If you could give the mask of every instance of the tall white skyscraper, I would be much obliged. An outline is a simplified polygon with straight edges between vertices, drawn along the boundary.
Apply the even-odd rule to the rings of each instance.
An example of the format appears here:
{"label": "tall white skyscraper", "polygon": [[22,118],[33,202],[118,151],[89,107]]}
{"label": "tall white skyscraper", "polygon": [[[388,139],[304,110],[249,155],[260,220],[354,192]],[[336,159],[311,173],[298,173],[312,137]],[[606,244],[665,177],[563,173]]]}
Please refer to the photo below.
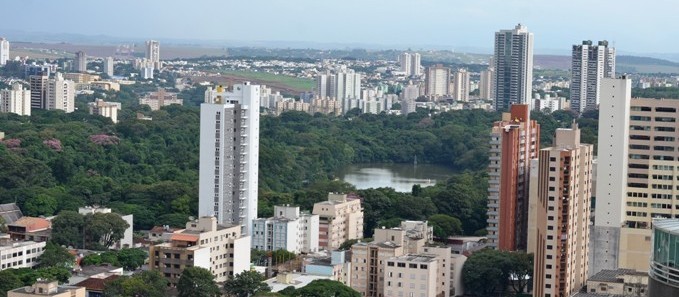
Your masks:
{"label": "tall white skyscraper", "polygon": [[316,87],[317,97],[322,98],[333,98],[341,102],[343,107],[344,113],[352,108],[358,107],[358,101],[361,97],[361,74],[351,69],[346,69],[333,74],[327,72],[323,74],[319,74],[316,78]]}
{"label": "tall white skyscraper", "polygon": [[0,38],[0,66],[5,65],[8,60],[10,59],[9,51],[9,47],[10,45],[8,40],[4,38]]}
{"label": "tall white skyscraper", "polygon": [[113,57],[105,57],[103,61],[103,72],[107,74],[110,77],[112,77],[114,72],[114,62]]}
{"label": "tall white skyscraper", "polygon": [[154,40],[150,40],[146,42],[146,58],[149,62],[153,64],[154,69],[159,69],[161,68],[160,55],[159,50],[160,52],[160,46],[158,41]]}
{"label": "tall white skyscraper", "polygon": [[231,90],[225,90],[220,86],[215,89],[208,88],[205,93],[205,103],[201,104],[199,191],[199,216],[215,216],[220,224],[232,224],[241,225],[244,234],[249,234],[252,229],[252,222],[257,216],[259,132],[259,115],[261,86],[246,83],[234,85]]}
{"label": "tall white skyscraper", "polygon": [[462,68],[456,71],[453,75],[452,84],[452,96],[454,100],[459,101],[465,101],[465,102],[469,100],[470,84],[470,76],[466,69]]}
{"label": "tall white skyscraper", "polygon": [[67,113],[74,112],[75,90],[75,83],[72,81],[64,79],[61,73],[56,73],[55,78],[48,79],[46,87],[47,103],[46,109],[51,110],[62,110]]}
{"label": "tall white skyscraper", "polygon": [[24,89],[22,85],[18,83],[14,83],[11,89],[0,90],[0,112],[7,113],[12,113],[29,116],[31,115],[31,93],[30,89]]}
{"label": "tall white skyscraper", "polygon": [[408,76],[421,76],[421,55],[418,53],[411,53],[405,52],[400,55],[399,54],[400,71],[405,73]]}
{"label": "tall white skyscraper", "polygon": [[495,90],[495,109],[498,111],[504,111],[508,110],[511,104],[531,104],[532,99],[533,59],[533,34],[529,32],[525,26],[518,24],[514,29],[508,30],[502,30],[495,33],[494,65],[495,71],[493,82]]}
{"label": "tall white skyscraper", "polygon": [[571,110],[582,112],[586,110],[596,109],[599,104],[601,83],[602,78],[615,78],[615,48],[609,47],[607,41],[599,41],[597,45],[593,45],[592,41],[583,41],[582,45],[574,45],[572,49],[572,65],[571,69],[572,73],[570,87],[570,92]]}

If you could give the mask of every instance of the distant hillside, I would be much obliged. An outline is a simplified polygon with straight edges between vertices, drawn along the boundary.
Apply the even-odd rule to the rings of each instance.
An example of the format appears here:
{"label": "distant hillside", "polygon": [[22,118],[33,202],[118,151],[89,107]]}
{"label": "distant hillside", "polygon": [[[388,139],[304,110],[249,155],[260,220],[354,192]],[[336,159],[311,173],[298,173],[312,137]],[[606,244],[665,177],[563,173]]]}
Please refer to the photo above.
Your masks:
{"label": "distant hillside", "polygon": [[647,57],[631,56],[618,56],[616,59],[616,72],[621,73],[675,73],[679,74],[679,63],[661,59]]}

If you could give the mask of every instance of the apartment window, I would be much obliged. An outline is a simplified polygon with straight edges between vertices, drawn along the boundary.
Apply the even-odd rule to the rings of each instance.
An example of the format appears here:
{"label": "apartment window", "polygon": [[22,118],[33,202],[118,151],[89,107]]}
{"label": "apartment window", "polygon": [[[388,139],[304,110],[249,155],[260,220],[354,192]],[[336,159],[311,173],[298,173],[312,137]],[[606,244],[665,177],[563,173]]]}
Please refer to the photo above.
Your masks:
{"label": "apartment window", "polygon": [[637,121],[651,121],[651,117],[645,116],[638,116],[632,115],[634,116],[630,116],[630,120]]}
{"label": "apartment window", "polygon": [[392,267],[394,266],[394,262],[387,262],[387,266]]}
{"label": "apartment window", "polygon": [[397,263],[397,267],[405,268],[404,267],[406,266],[405,263]]}
{"label": "apartment window", "polygon": [[408,268],[417,268],[417,264],[410,263]]}
{"label": "apartment window", "polygon": [[653,130],[660,132],[675,132],[676,129],[673,127],[668,127],[658,126],[653,128],[655,129]]}
{"label": "apartment window", "polygon": [[655,121],[658,122],[674,122],[677,120],[673,117],[655,117]]}
{"label": "apartment window", "polygon": [[648,150],[650,149],[650,146],[646,145],[630,144],[629,147],[631,149]]}
{"label": "apartment window", "polygon": [[675,113],[677,111],[676,108],[668,107],[656,107],[655,110],[657,112],[662,112]]}

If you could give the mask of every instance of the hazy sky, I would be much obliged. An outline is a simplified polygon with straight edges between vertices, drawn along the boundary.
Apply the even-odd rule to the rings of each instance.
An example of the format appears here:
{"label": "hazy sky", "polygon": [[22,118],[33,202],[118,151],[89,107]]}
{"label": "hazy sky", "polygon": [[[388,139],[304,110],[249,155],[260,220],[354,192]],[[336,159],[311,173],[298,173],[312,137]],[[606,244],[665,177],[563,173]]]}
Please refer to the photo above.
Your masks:
{"label": "hazy sky", "polygon": [[86,34],[136,38],[163,38],[247,41],[302,41],[307,42],[390,45],[425,48],[429,45],[447,46],[451,49],[470,47],[492,49],[493,33],[499,29],[508,29],[521,21],[535,35],[535,51],[562,50],[567,53],[571,45],[585,39],[613,41],[619,52],[640,53],[679,53],[679,40],[675,22],[679,8],[679,1],[671,0],[389,0],[129,0],[2,0],[2,23],[0,37],[4,30],[13,31]]}

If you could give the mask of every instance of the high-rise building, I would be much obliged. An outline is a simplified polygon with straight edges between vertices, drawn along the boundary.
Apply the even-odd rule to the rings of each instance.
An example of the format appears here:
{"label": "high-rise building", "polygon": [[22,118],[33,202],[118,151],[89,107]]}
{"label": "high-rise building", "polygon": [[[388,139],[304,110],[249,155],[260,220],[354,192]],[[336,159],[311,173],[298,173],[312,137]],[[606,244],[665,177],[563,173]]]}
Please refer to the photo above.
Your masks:
{"label": "high-rise building", "polygon": [[525,26],[518,24],[514,29],[508,30],[502,30],[495,33],[494,66],[495,72],[493,81],[495,100],[495,110],[500,111],[507,111],[512,104],[531,104],[530,99],[532,98],[533,60],[533,34],[529,32]]}
{"label": "high-rise building", "polygon": [[76,52],[76,55],[73,66],[73,70],[76,72],[86,72],[87,70],[87,56],[84,51],[80,51]]}
{"label": "high-rise building", "polygon": [[607,41],[599,41],[597,45],[593,45],[591,41],[583,41],[582,45],[574,45],[572,49],[572,55],[570,92],[571,110],[581,113],[586,110],[596,109],[599,104],[600,91],[602,78],[615,78],[615,49],[609,46]]}
{"label": "high-rise building", "polygon": [[7,113],[14,113],[20,115],[31,116],[31,91],[28,89],[24,89],[22,85],[18,83],[14,83],[11,89],[0,90],[0,112]]}
{"label": "high-rise building", "polygon": [[462,68],[454,72],[452,82],[452,96],[454,100],[459,101],[463,101],[465,102],[469,100],[470,86],[470,76],[466,69]]}
{"label": "high-rise building", "polygon": [[319,202],[314,204],[312,213],[319,216],[319,246],[321,249],[332,250],[337,249],[343,243],[348,240],[363,238],[363,210],[361,206],[361,200],[357,197],[349,197],[345,194],[329,193],[328,197],[328,201]]}
{"label": "high-rise building", "polygon": [[30,75],[29,80],[31,96],[31,108],[38,109],[47,109],[47,84],[49,76],[45,74],[40,75]]}
{"label": "high-rise building", "polygon": [[110,77],[112,77],[114,72],[114,61],[113,57],[105,57],[103,61],[103,72],[109,76]]}
{"label": "high-rise building", "polygon": [[298,254],[301,253],[313,253],[318,251],[319,216],[306,213],[300,213],[299,207],[285,206],[274,206],[274,216],[270,218],[258,218],[253,221],[252,237],[252,248],[265,251],[274,251],[282,249]]}
{"label": "high-rise building", "polygon": [[46,91],[47,103],[45,109],[52,110],[62,110],[67,113],[73,112],[75,110],[74,106],[75,96],[75,83],[72,81],[64,79],[61,73],[56,73],[55,77],[47,80]]}
{"label": "high-rise building", "polygon": [[580,131],[575,123],[571,129],[560,128],[556,130],[554,147],[540,149],[538,159],[531,160],[528,236],[527,252],[535,254],[534,261],[533,286],[534,296],[571,296],[579,291],[586,283],[588,272],[589,215],[590,200],[592,196],[592,167],[593,145],[580,143]]}
{"label": "high-rise building", "polygon": [[400,71],[404,73],[407,76],[421,76],[421,55],[418,53],[413,53],[403,52],[399,57]]}
{"label": "high-rise building", "polygon": [[536,121],[530,119],[530,109],[528,105],[523,104],[511,105],[509,113],[503,113],[501,121],[495,122],[491,130],[489,163],[488,170],[489,177],[488,218],[488,240],[491,247],[502,250],[511,251],[526,248],[528,211],[530,160],[536,158],[539,150],[540,128]]}
{"label": "high-rise building", "polygon": [[341,70],[336,73],[332,74],[329,71],[323,74],[319,74],[316,79],[316,86],[317,96],[321,99],[334,98],[342,103],[342,109],[346,112],[353,108],[358,107],[358,101],[361,97],[361,74],[351,69],[347,69],[345,70]]}
{"label": "high-rise building", "polygon": [[450,88],[450,69],[440,64],[436,64],[438,65],[431,66],[427,68],[425,81],[426,89],[426,95],[430,97],[440,97],[449,95],[450,93],[449,86]]}
{"label": "high-rise building", "polygon": [[679,147],[679,139],[677,138],[679,101],[673,100],[637,98],[631,99],[631,81],[623,77],[622,79],[602,78],[600,113],[606,117],[600,120],[597,174],[597,189],[595,211],[595,232],[592,237],[595,254],[591,262],[594,267],[601,269],[623,268],[647,271],[651,251],[652,227],[654,218],[676,218],[679,207],[679,200],[676,192],[679,187],[679,153],[676,148]]}
{"label": "high-rise building", "polygon": [[161,69],[162,63],[161,65],[160,58],[160,45],[158,41],[154,40],[148,40],[150,41],[146,41],[146,59],[152,64],[152,68],[159,69],[157,70]]}
{"label": "high-rise building", "polygon": [[94,115],[99,115],[110,118],[114,124],[118,122],[117,116],[118,112],[121,108],[121,102],[107,102],[102,99],[97,99],[93,102],[88,103],[89,114]]}
{"label": "high-rise building", "polygon": [[0,38],[0,66],[1,66],[5,65],[8,60],[10,59],[10,55],[9,53],[10,49],[10,45],[8,40],[4,38]]}
{"label": "high-rise building", "polygon": [[201,120],[199,187],[199,216],[216,216],[219,223],[239,225],[243,227],[243,234],[251,234],[253,219],[257,218],[258,187],[260,86],[246,83],[234,85],[231,90],[225,90],[220,86],[215,89],[208,88],[205,93],[205,102],[201,106]]}
{"label": "high-rise building", "polygon": [[411,58],[412,60],[411,54],[406,52],[403,52],[399,57],[400,67],[400,71],[405,73],[407,75],[411,75],[412,71],[411,71],[413,64]]}
{"label": "high-rise building", "polygon": [[225,225],[219,224],[217,218],[208,215],[186,223],[186,229],[172,234],[169,242],[150,246],[149,251],[149,269],[159,271],[164,275],[171,284],[176,285],[184,269],[188,267],[200,267],[210,271],[217,282],[223,282],[242,272],[250,270],[250,237],[241,233],[241,225]]}
{"label": "high-rise building", "polygon": [[479,87],[479,91],[480,99],[488,100],[489,99],[494,99],[494,93],[493,80],[495,71],[493,67],[489,67],[487,70],[481,71],[480,76]]}

